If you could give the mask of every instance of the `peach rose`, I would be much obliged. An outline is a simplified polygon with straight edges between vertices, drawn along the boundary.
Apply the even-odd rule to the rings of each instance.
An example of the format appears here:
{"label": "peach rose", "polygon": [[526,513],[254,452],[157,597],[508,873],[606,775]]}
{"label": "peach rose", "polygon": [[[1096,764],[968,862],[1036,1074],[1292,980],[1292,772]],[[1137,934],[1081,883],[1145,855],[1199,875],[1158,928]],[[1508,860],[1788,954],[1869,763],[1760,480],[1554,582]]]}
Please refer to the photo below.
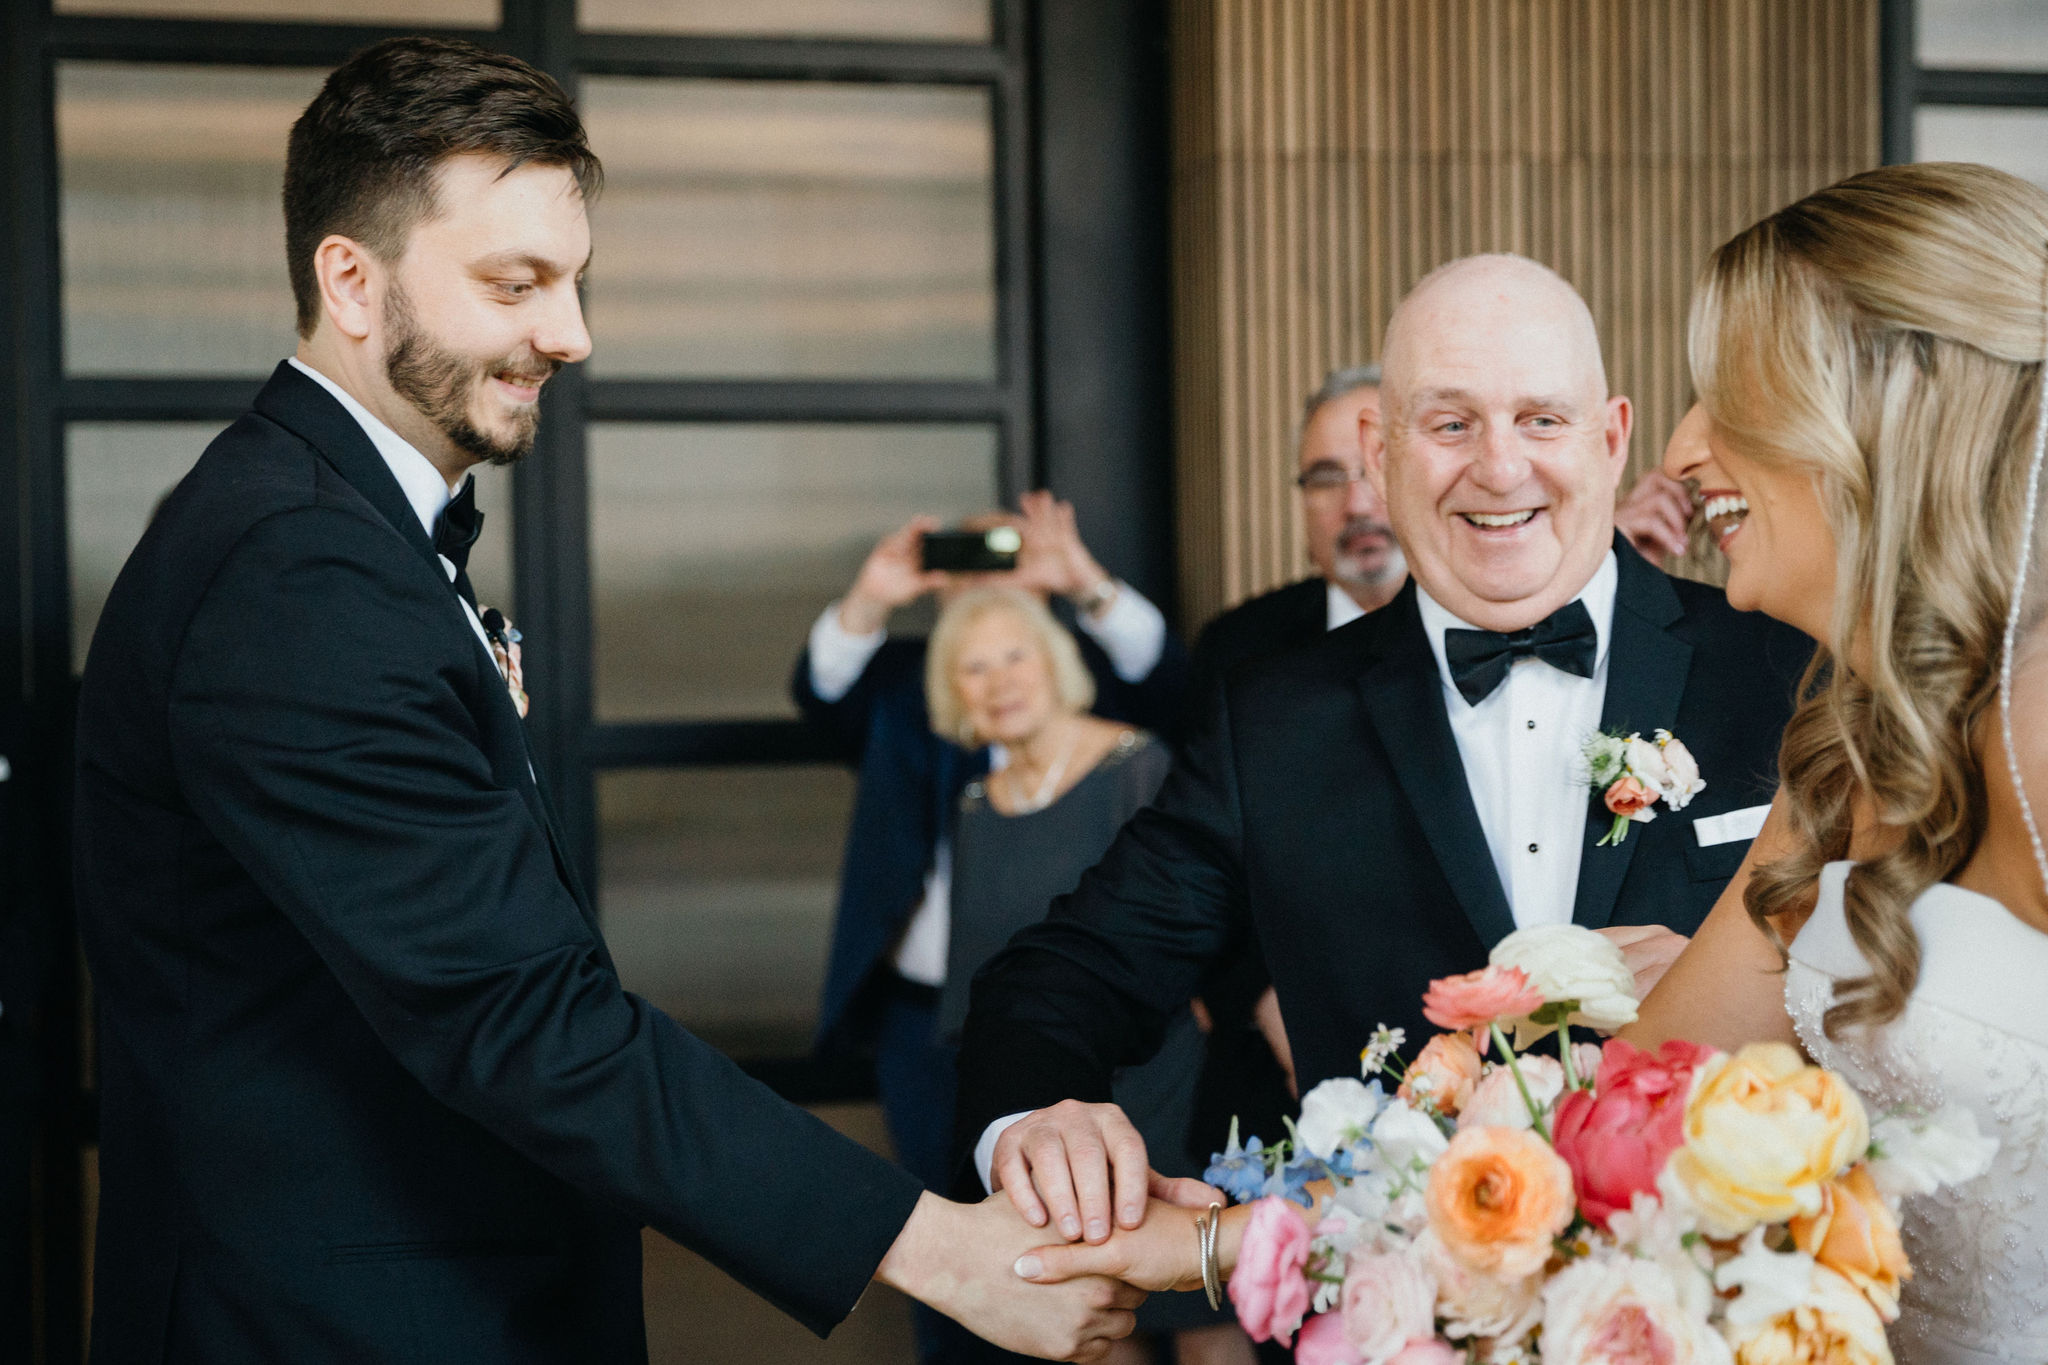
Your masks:
{"label": "peach rose", "polygon": [[1430,1225],[1447,1251],[1469,1268],[1505,1279],[1517,1279],[1533,1274],[1549,1259],[1554,1239],[1573,1219],[1574,1201],[1569,1167],[1540,1136],[1526,1129],[1476,1127],[1459,1131],[1430,1171],[1426,1197]]}
{"label": "peach rose", "polygon": [[1837,1272],[1863,1292],[1885,1322],[1897,1320],[1900,1281],[1912,1276],[1894,1217],[1877,1188],[1867,1165],[1859,1163],[1842,1177],[1822,1187],[1820,1212],[1792,1218],[1790,1228],[1796,1247],[1814,1256],[1819,1264]]}
{"label": "peach rose", "polygon": [[1822,1186],[1863,1155],[1870,1143],[1867,1119],[1861,1101],[1834,1073],[1806,1064],[1797,1051],[1784,1043],[1753,1043],[1733,1055],[1714,1056],[1700,1068],[1684,1118],[1684,1143],[1671,1156],[1666,1173],[1698,1212],[1702,1230],[1715,1237],[1737,1237],[1761,1223],[1774,1223],[1820,1212]]}
{"label": "peach rose", "polygon": [[1433,1036],[1408,1069],[1397,1093],[1402,1100],[1415,1103],[1419,1096],[1426,1095],[1444,1117],[1454,1117],[1470,1099],[1483,1073],[1483,1061],[1467,1035],[1460,1031]]}
{"label": "peach rose", "polygon": [[1633,776],[1623,776],[1609,786],[1604,795],[1604,802],[1608,810],[1617,815],[1634,818],[1638,812],[1645,811],[1657,800],[1657,793]]}
{"label": "peach rose", "polygon": [[1489,966],[1478,971],[1431,981],[1422,1001],[1424,1016],[1439,1028],[1456,1031],[1482,1027],[1500,1019],[1510,1019],[1529,1014],[1544,1005],[1543,996],[1531,986],[1528,974],[1520,969]]}

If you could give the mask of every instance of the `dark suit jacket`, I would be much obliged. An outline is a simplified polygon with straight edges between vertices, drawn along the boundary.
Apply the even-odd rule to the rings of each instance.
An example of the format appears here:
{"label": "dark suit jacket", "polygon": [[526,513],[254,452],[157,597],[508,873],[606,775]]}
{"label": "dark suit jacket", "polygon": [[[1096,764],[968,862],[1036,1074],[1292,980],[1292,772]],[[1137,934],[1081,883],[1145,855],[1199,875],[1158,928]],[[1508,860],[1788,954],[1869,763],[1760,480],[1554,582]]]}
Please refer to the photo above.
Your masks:
{"label": "dark suit jacket", "polygon": [[[1471,801],[1411,584],[1394,602],[1300,650],[1243,666],[1226,680],[1210,723],[1169,778],[1158,802],[1129,824],[1103,860],[1042,924],[1022,932],[977,978],[963,1041],[959,1132],[967,1148],[991,1120],[1067,1098],[1106,1101],[1110,1070],[1150,1054],[1165,1015],[1244,935],[1257,934],[1272,972],[1304,1090],[1329,1077],[1357,1074],[1359,1049],[1381,1021],[1426,1038],[1419,999],[1430,979],[1483,966],[1488,949],[1515,926]],[[1620,562],[1603,727],[1671,728],[1697,755],[1708,787],[1684,810],[1635,827],[1620,847],[1594,848],[1609,819],[1589,794],[1576,917],[1581,924],[1661,923],[1691,933],[1741,861],[1746,842],[1699,846],[1694,820],[1767,802],[1775,789],[1775,751],[1811,644],[1768,618],[1734,612],[1717,589],[1663,576],[1616,538]]]}
{"label": "dark suit jacket", "polygon": [[1188,729],[1198,729],[1215,690],[1232,669],[1250,660],[1266,657],[1319,640],[1328,630],[1328,584],[1319,575],[1290,584],[1249,599],[1214,618],[1203,628],[1192,650],[1191,700],[1196,712]]}
{"label": "dark suit jacket", "polygon": [[[804,717],[859,774],[854,812],[850,823],[817,1037],[820,1050],[862,1049],[873,1037],[876,974],[923,895],[924,881],[941,838],[949,838],[960,795],[969,782],[987,774],[987,750],[967,751],[936,736],[931,729],[924,688],[926,641],[921,638],[887,639],[850,691],[834,703],[821,700],[812,688],[808,648],[796,660],[791,693]],[[1134,684],[1121,680],[1101,647],[1084,632],[1072,631],[1097,686],[1096,714],[1159,732],[1172,733],[1184,702],[1188,671],[1186,651],[1169,632],[1154,670]]]}
{"label": "dark suit jacket", "polygon": [[84,672],[78,736],[76,875],[80,919],[101,1005],[101,1200],[93,1338],[95,1358],[117,1362],[644,1361],[638,1229],[645,1223],[694,1248],[819,1332],[849,1312],[919,1195],[917,1182],[782,1101],[621,986],[592,913],[566,873],[515,710],[400,488],[358,424],[306,376],[280,365],[253,410],[216,439],[163,506],[112,590]]}

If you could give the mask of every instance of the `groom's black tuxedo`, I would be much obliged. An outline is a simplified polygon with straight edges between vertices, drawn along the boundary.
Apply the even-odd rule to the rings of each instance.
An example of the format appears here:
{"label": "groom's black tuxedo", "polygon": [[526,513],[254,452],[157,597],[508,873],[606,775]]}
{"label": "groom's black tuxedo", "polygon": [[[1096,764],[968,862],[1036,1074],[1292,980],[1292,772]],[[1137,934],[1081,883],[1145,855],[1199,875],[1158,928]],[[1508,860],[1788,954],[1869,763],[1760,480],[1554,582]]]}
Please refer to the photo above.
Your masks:
{"label": "groom's black tuxedo", "polygon": [[819,1332],[849,1311],[920,1194],[914,1181],[777,1098],[621,986],[589,907],[566,871],[508,693],[391,471],[347,411],[305,375],[282,365],[247,414],[217,439],[161,509],[114,587],[91,650],[80,701],[76,872],[79,908],[101,1009],[101,1203],[93,1332],[95,1358],[118,1362],[644,1361],[639,1230],[646,1223],[707,1256]]}
{"label": "groom's black tuxedo", "polygon": [[[1477,968],[1514,923],[1473,804],[1446,711],[1445,691],[1410,585],[1391,603],[1303,648],[1232,670],[1213,703],[1213,715],[1151,808],[1132,819],[1103,860],[1043,923],[1024,930],[976,978],[961,1057],[960,1137],[968,1148],[992,1120],[1068,1098],[1107,1101],[1111,1069],[1150,1055],[1167,1010],[1201,990],[1206,973],[1255,932],[1275,981],[1302,1088],[1359,1070],[1359,1051],[1379,1022],[1406,1028],[1412,1047],[1429,1033],[1418,1003],[1429,979]],[[1602,728],[1672,729],[1697,755],[1707,787],[1684,811],[1634,826],[1620,847],[1594,848],[1611,820],[1583,787],[1559,795],[1587,806],[1575,919],[1586,926],[1656,922],[1691,934],[1743,858],[1747,840],[1701,846],[1695,820],[1768,802],[1775,787],[1775,754],[1810,643],[1767,617],[1734,612],[1717,589],[1663,576],[1617,537],[1618,575]]]}

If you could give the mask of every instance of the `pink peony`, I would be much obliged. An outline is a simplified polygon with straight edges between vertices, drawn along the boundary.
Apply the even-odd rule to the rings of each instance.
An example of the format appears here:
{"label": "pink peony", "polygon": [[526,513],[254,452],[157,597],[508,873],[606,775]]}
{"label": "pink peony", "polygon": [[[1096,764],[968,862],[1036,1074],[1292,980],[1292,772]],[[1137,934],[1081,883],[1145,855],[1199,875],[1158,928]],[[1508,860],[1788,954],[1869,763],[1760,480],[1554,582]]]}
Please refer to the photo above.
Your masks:
{"label": "pink peony", "polygon": [[1695,1069],[1713,1055],[1713,1050],[1680,1040],[1669,1041],[1653,1055],[1616,1038],[1605,1043],[1595,1092],[1572,1091],[1559,1100],[1552,1127],[1553,1147],[1572,1169],[1581,1214],[1604,1231],[1612,1214],[1628,1208],[1636,1192],[1655,1194],[1659,1176],[1672,1151],[1682,1144],[1684,1115]]}
{"label": "pink peony", "polygon": [[1311,1318],[1301,1327],[1298,1340],[1294,1348],[1294,1359],[1298,1365],[1366,1365],[1365,1361],[1351,1344],[1344,1331],[1341,1316],[1336,1313],[1324,1313]]}
{"label": "pink peony", "polygon": [[1349,1255],[1340,1301],[1345,1336],[1359,1355],[1376,1365],[1397,1355],[1410,1340],[1432,1335],[1437,1285],[1428,1268],[1415,1256],[1396,1251],[1373,1252],[1360,1248]]}
{"label": "pink peony", "polygon": [[1423,998],[1423,1014],[1433,1025],[1448,1030],[1468,1030],[1488,1025],[1497,1020],[1518,1018],[1539,1009],[1545,1001],[1522,969],[1489,966],[1475,972],[1433,980]]}
{"label": "pink peony", "polygon": [[1310,1307],[1310,1290],[1304,1273],[1313,1235],[1296,1206],[1280,1197],[1266,1197],[1254,1203],[1243,1236],[1237,1264],[1228,1284],[1228,1294],[1243,1328],[1254,1341],[1278,1340],[1287,1345]]}

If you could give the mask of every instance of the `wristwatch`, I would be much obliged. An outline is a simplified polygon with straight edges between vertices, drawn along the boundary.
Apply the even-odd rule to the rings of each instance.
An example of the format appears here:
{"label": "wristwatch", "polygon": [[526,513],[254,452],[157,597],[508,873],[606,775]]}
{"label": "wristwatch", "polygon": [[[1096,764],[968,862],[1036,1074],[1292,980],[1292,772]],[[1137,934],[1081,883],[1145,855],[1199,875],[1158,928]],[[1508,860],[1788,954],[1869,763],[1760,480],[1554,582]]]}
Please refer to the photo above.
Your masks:
{"label": "wristwatch", "polygon": [[1112,576],[1106,576],[1095,585],[1073,599],[1078,609],[1087,617],[1094,618],[1104,611],[1115,599],[1120,589],[1119,581]]}

